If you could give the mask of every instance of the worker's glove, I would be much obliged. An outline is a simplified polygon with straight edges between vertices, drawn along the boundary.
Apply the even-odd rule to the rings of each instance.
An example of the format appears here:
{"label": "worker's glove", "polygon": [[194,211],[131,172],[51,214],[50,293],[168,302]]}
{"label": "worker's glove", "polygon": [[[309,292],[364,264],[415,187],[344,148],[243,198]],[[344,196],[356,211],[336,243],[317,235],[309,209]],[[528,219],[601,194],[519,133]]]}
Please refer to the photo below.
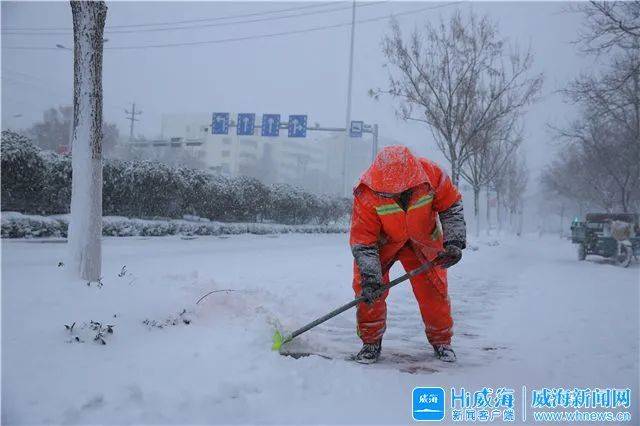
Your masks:
{"label": "worker's glove", "polygon": [[368,283],[362,283],[362,287],[361,296],[365,298],[365,303],[371,305],[381,294],[381,290],[382,284],[374,282],[370,282]]}
{"label": "worker's glove", "polygon": [[439,266],[443,268],[448,268],[454,265],[460,261],[462,256],[462,250],[457,242],[449,242],[444,245],[444,251],[440,252],[433,262],[434,265]]}

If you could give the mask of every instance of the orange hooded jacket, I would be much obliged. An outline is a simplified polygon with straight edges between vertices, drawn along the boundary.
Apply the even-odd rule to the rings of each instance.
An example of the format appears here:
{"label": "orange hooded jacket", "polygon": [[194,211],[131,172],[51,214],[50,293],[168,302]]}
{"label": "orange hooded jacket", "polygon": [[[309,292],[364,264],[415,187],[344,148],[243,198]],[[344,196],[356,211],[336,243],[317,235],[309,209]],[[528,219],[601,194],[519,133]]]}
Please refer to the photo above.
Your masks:
{"label": "orange hooded jacket", "polygon": [[[392,261],[402,247],[410,243],[414,250],[428,260],[433,260],[443,247],[442,230],[437,213],[447,209],[462,197],[447,175],[437,164],[426,159],[415,157],[406,146],[389,146],[381,150],[370,167],[362,176],[354,191],[354,202],[350,238],[350,245],[378,246],[380,258],[383,268],[386,263]],[[410,197],[405,211],[392,197],[411,189]]]}

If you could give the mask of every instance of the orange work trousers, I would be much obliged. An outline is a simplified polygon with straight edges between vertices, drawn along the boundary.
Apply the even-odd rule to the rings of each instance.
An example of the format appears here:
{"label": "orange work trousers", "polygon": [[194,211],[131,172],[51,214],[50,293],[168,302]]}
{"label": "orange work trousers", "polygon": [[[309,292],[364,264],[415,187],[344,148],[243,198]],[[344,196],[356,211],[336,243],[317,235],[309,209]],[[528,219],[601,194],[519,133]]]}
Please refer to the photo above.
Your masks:
{"label": "orange work trousers", "polygon": [[[450,344],[452,335],[453,319],[452,321],[450,302],[447,291],[446,270],[439,268],[433,268],[410,278],[414,295],[417,301],[429,343],[433,345]],[[387,313],[386,298],[389,292],[387,291],[372,304],[360,303],[357,307],[357,332],[363,343],[374,343],[381,339],[386,329],[386,317]],[[406,272],[418,268],[422,263],[420,258],[412,248],[406,245],[390,260],[386,261],[382,258],[383,278],[383,284],[387,284],[389,280],[389,270],[396,260],[400,261]],[[354,264],[354,273],[353,288],[357,297],[361,292],[361,278],[358,268]]]}

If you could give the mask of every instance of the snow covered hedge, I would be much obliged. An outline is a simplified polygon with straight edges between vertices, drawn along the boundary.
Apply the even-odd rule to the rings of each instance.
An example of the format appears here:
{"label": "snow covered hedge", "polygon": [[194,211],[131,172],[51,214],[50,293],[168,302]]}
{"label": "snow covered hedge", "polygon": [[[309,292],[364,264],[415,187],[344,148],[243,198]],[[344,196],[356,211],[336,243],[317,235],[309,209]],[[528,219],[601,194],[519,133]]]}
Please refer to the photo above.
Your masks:
{"label": "snow covered hedge", "polygon": [[[176,220],[150,220],[132,219],[116,216],[105,216],[103,220],[103,236],[156,236],[179,235],[228,235],[249,233],[262,235],[267,234],[298,233],[340,233],[347,232],[347,225],[292,225],[257,223],[227,223],[202,220],[198,221]],[[63,237],[67,237],[68,221],[68,215],[45,216],[27,215],[16,212],[3,212],[1,220],[1,238]]]}
{"label": "snow covered hedge", "polygon": [[[286,224],[328,224],[348,217],[351,208],[349,199],[327,196],[316,196],[291,185],[281,184],[266,186],[256,179],[245,177],[231,178],[213,175],[201,170],[171,167],[160,163],[144,161],[127,161],[105,160],[103,172],[103,213],[107,216],[120,216],[157,219],[181,218],[185,215],[193,215],[223,222],[274,222]],[[41,150],[33,145],[29,139],[15,132],[3,131],[1,149],[2,180],[1,184],[2,210],[43,215],[67,214],[69,210],[71,187],[71,163],[70,158]]]}

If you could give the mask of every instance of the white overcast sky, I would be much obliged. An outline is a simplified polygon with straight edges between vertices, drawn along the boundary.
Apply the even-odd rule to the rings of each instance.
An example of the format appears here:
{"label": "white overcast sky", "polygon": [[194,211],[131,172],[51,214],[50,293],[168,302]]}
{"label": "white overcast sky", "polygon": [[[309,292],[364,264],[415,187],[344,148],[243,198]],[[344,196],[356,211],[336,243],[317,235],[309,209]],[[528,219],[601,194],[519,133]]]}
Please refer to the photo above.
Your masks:
{"label": "white overcast sky", "polygon": [[[122,134],[129,134],[124,109],[134,100],[142,111],[136,132],[153,138],[160,134],[160,114],[176,112],[272,112],[284,114],[308,114],[310,123],[318,122],[324,125],[342,126],[345,119],[349,39],[349,26],[327,30],[269,38],[192,46],[105,51],[103,77],[105,119],[118,125]],[[363,7],[359,2],[355,19],[360,20],[433,7],[428,10],[398,16],[400,24],[408,30],[427,20],[439,20],[458,8],[488,15],[497,22],[502,36],[523,46],[531,45],[536,58],[535,71],[546,74],[542,100],[528,111],[525,119],[527,160],[534,175],[551,160],[557,147],[545,125],[569,120],[575,111],[555,92],[579,74],[594,66],[593,59],[581,55],[573,44],[582,21],[578,14],[565,12],[569,3],[557,2],[430,3],[424,2],[383,2]],[[54,47],[58,44],[72,47],[72,34],[24,35],[7,34],[7,27],[61,28],[71,30],[71,12],[68,2],[3,2],[1,6],[2,40],[2,127],[23,128],[40,119],[45,108],[57,105],[70,105],[72,97],[72,53],[67,50],[14,50],[7,47]],[[423,124],[402,122],[394,116],[394,102],[386,97],[376,102],[367,96],[368,89],[383,86],[387,78],[379,42],[389,26],[386,20],[356,25],[352,118],[380,124],[381,137],[393,138],[412,147],[419,153],[442,161],[428,130]],[[351,22],[350,2],[341,2],[272,16],[316,12],[309,15],[271,21],[157,32],[109,33],[106,47],[113,47],[215,40],[282,32]],[[190,20],[277,10],[312,4],[293,2],[109,2],[107,26]]]}

